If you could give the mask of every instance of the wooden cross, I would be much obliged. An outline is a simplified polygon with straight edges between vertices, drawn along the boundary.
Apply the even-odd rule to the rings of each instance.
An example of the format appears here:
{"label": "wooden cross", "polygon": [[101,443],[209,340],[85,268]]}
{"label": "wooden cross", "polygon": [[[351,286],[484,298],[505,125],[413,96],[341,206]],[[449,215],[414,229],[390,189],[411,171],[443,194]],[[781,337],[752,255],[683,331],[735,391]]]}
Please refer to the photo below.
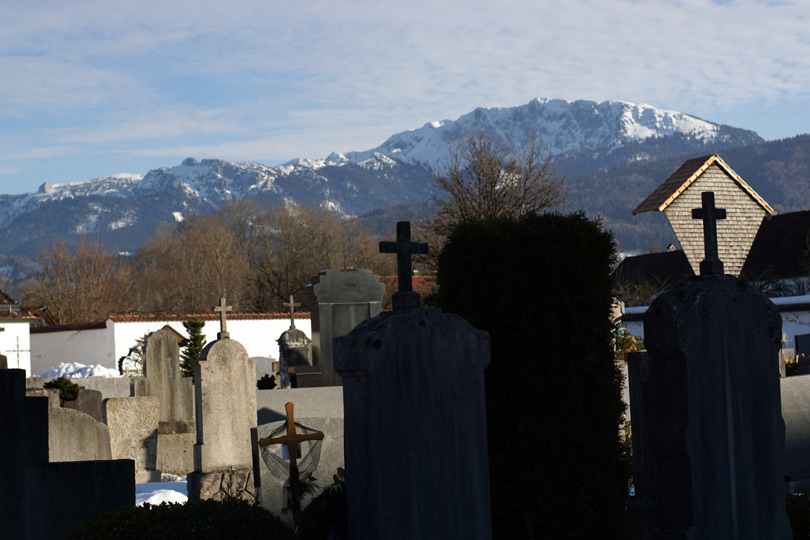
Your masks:
{"label": "wooden cross", "polygon": [[699,268],[701,276],[708,275],[720,275],[724,274],[724,266],[718,255],[718,243],[716,221],[726,219],[726,209],[715,208],[715,200],[713,192],[701,192],[702,208],[692,209],[692,219],[703,219],[704,239],[704,248],[705,258],[700,264]]}
{"label": "wooden cross", "polygon": [[397,222],[397,241],[380,241],[379,253],[397,253],[398,292],[393,295],[393,306],[395,310],[414,308],[420,306],[419,295],[412,290],[412,267],[411,254],[428,254],[428,244],[424,242],[411,242],[410,222],[406,221]]}
{"label": "wooden cross", "polygon": [[297,463],[299,443],[309,440],[322,440],[325,435],[321,432],[317,432],[305,435],[296,433],[294,421],[294,404],[288,401],[285,405],[287,417],[287,435],[280,437],[259,439],[259,445],[263,447],[270,445],[280,444],[286,446],[288,451],[290,464],[290,482],[291,504],[293,515],[293,520],[294,528],[298,526],[300,518],[300,494],[299,483],[300,481]]}
{"label": "wooden cross", "polygon": [[294,315],[294,311],[295,307],[298,307],[302,304],[294,302],[294,296],[290,294],[290,299],[289,303],[283,303],[283,307],[289,307],[290,313],[290,325],[291,329],[295,329]]}
{"label": "wooden cross", "polygon": [[213,308],[214,312],[220,312],[220,317],[221,331],[217,335],[217,339],[225,339],[230,337],[229,333],[227,330],[227,312],[232,311],[232,307],[226,305],[226,301],[224,297],[221,297],[219,305]]}

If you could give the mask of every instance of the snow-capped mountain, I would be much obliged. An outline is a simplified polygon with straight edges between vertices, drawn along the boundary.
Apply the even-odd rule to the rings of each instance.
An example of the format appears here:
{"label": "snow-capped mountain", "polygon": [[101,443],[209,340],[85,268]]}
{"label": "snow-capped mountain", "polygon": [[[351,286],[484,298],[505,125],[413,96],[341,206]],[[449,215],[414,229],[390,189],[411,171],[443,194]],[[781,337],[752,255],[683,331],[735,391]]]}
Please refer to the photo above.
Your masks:
{"label": "snow-capped mountain", "polygon": [[[754,132],[713,123],[680,112],[664,110],[647,105],[616,101],[595,102],[581,100],[572,102],[558,99],[536,98],[524,106],[504,108],[479,108],[457,119],[430,122],[420,128],[395,134],[377,148],[365,152],[349,153],[345,157],[354,162],[366,159],[377,152],[401,162],[441,166],[449,145],[461,141],[470,133],[487,131],[510,147],[519,147],[533,136],[556,161],[583,159],[590,162],[595,158],[611,162],[614,153],[618,161],[636,160],[651,157],[642,150],[646,142],[674,138],[690,139],[698,145],[729,145],[738,146],[763,140]],[[627,149],[637,150],[637,155],[628,155]]]}
{"label": "snow-capped mountain", "polygon": [[134,252],[161,224],[177,222],[192,213],[208,213],[235,199],[251,198],[266,206],[295,202],[310,206],[326,207],[347,216],[362,214],[384,206],[424,201],[430,194],[430,168],[441,167],[449,146],[462,140],[470,133],[487,131],[510,147],[520,147],[532,136],[541,142],[564,174],[585,172],[624,162],[696,152],[707,152],[762,141],[757,133],[712,123],[678,112],[624,102],[602,102],[536,99],[523,106],[507,108],[479,108],[454,120],[427,123],[420,128],[395,134],[378,147],[361,152],[334,153],[322,159],[299,158],[274,168],[257,163],[234,163],[213,159],[198,161],[190,157],[178,165],[149,171],[146,175],[116,174],[82,182],[42,185],[38,192],[19,195],[0,195],[0,234],[5,239],[0,246],[0,253],[35,257],[39,247],[55,240],[73,242],[89,235],[122,252]]}

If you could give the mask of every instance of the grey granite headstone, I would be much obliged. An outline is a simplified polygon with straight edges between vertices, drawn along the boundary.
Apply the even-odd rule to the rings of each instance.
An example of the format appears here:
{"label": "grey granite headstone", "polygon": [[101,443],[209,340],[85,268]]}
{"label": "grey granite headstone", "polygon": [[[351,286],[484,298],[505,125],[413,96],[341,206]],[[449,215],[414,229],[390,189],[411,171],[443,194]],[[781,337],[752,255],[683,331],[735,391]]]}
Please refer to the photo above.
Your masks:
{"label": "grey granite headstone", "polygon": [[112,459],[110,437],[108,426],[86,414],[77,410],[61,407],[61,408],[48,408],[49,462],[98,461]]}
{"label": "grey granite headstone", "polygon": [[79,411],[89,415],[97,421],[102,423],[102,412],[101,408],[102,398],[102,392],[85,388],[81,388],[78,392],[77,397],[75,400],[65,402],[63,407]]}
{"label": "grey granite headstone", "polygon": [[[251,429],[257,426],[255,364],[243,346],[235,340],[225,337],[211,343],[205,347],[195,368],[196,443],[193,450],[194,471],[188,475],[189,500],[212,499],[219,500],[230,497],[254,500],[252,469]],[[224,329],[220,336],[228,334]]]}
{"label": "grey granite headstone", "polygon": [[191,379],[182,377],[180,370],[178,335],[168,327],[164,328],[150,335],[147,341],[146,358],[144,369],[144,375],[148,382],[148,387],[151,395],[158,397],[160,401],[160,410],[158,432],[162,434],[177,433],[187,433],[193,431],[193,399]]}
{"label": "grey granite headstone", "polygon": [[635,518],[644,532],[641,538],[726,539],[791,539],[791,530],[785,511],[783,464],[785,429],[781,411],[778,360],[782,321],[776,306],[743,281],[728,275],[711,275],[688,281],[660,295],[649,308],[644,318],[645,340],[648,352],[630,355],[630,384],[633,431],[635,496],[632,501]]}
{"label": "grey granite headstone", "polygon": [[312,345],[312,368],[302,367],[295,370],[298,387],[323,386],[335,386],[341,384],[340,376],[335,372],[332,352],[333,338],[344,335],[363,321],[375,316],[381,312],[385,287],[370,270],[358,269],[321,271],[304,290],[305,302],[311,311]]}
{"label": "grey granite headstone", "polygon": [[[345,468],[344,451],[344,418],[296,418],[295,422],[325,434],[321,445],[319,462],[313,474],[314,478],[313,483],[320,488],[316,493],[333,482],[333,476],[337,471],[338,467]],[[277,515],[281,515],[284,504],[284,485],[288,477],[277,477],[263,461],[259,452],[258,441],[266,437],[285,422],[281,421],[262,425],[255,428],[256,433],[255,438],[256,442],[253,446],[253,460],[257,502],[262,506]],[[307,497],[301,503],[301,509],[305,508],[311,501],[311,497]],[[286,519],[290,524],[292,519]]]}
{"label": "grey granite headstone", "polygon": [[302,331],[293,327],[283,333],[278,340],[280,356],[280,388],[289,388],[291,385],[291,377],[288,371],[289,367],[312,366],[312,340]]}
{"label": "grey granite headstone", "polygon": [[160,404],[158,397],[148,396],[146,397],[108,398],[103,403],[104,420],[109,429],[112,459],[132,459],[135,464],[135,483],[160,482],[160,472],[157,468],[158,420]]}
{"label": "grey granite headstone", "polygon": [[353,540],[369,540],[411,538],[445,540],[450,538],[491,539],[490,498],[484,380],[484,370],[490,361],[489,337],[456,315],[442,313],[439,309],[415,309],[387,312],[362,323],[346,335],[335,339],[335,367],[343,378],[346,462],[350,529]]}

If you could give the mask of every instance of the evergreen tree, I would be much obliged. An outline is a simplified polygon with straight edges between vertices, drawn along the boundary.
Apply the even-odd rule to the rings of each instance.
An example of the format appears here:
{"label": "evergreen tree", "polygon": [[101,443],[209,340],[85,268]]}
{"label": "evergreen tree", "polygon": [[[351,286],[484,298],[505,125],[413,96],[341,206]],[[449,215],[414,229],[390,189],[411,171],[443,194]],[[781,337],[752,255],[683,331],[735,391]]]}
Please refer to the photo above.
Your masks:
{"label": "evergreen tree", "polygon": [[202,320],[194,317],[182,323],[188,333],[189,337],[188,341],[181,354],[181,372],[184,377],[190,377],[194,378],[194,366],[199,360],[202,351],[206,343],[206,340],[202,332],[205,322]]}

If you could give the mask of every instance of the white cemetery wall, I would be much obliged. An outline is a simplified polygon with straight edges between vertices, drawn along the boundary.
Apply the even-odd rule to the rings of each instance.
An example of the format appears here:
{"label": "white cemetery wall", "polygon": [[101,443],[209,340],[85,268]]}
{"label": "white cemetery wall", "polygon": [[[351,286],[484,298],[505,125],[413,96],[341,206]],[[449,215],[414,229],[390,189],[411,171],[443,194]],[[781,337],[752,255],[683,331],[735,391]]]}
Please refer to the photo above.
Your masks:
{"label": "white cemetery wall", "polygon": [[[185,319],[160,319],[128,321],[126,316],[114,316],[102,324],[81,327],[32,329],[29,342],[26,322],[24,335],[20,334],[20,349],[30,349],[31,353],[21,352],[21,363],[28,366],[27,376],[37,375],[63,363],[98,364],[111,369],[117,369],[118,359],[128,354],[130,348],[134,347],[139,339],[168,325],[182,335],[187,335],[182,323]],[[289,315],[274,314],[260,318],[239,319],[240,314],[229,315],[228,326],[232,337],[242,342],[251,357],[271,357],[276,360],[280,357],[277,340],[283,332],[289,329]],[[203,330],[207,343],[215,341],[220,322],[212,316],[212,320],[207,320]],[[311,338],[311,327],[309,318],[296,318],[296,326]],[[0,352],[5,351],[4,343],[10,336],[2,336],[10,331],[0,333]],[[2,353],[9,357],[9,362],[12,366],[17,358],[16,354]],[[16,350],[16,337],[12,348]]]}
{"label": "white cemetery wall", "polygon": [[31,346],[29,334],[30,326],[30,321],[8,320],[10,321],[0,321],[0,328],[4,328],[0,335],[0,353],[8,358],[8,368],[19,369],[25,369],[27,377],[31,375],[32,370],[31,361]]}
{"label": "white cemetery wall", "polygon": [[[276,318],[265,318],[239,319],[239,314],[233,315],[229,313],[227,325],[231,338],[240,342],[246,349],[250,357],[271,357],[276,360],[280,358],[277,340],[290,326],[289,316]],[[125,356],[138,339],[149,333],[159,330],[167,324],[183,336],[188,336],[182,324],[183,320],[154,320],[156,321],[114,322],[114,354],[116,359]],[[207,344],[216,341],[220,329],[218,317],[216,320],[206,320],[203,329]],[[310,319],[296,318],[295,325],[311,338]]]}
{"label": "white cemetery wall", "polygon": [[117,358],[113,353],[112,329],[101,325],[95,325],[78,328],[37,328],[31,330],[31,370],[34,376],[40,374],[62,363],[79,363],[87,365],[98,364],[110,368],[117,368]]}

